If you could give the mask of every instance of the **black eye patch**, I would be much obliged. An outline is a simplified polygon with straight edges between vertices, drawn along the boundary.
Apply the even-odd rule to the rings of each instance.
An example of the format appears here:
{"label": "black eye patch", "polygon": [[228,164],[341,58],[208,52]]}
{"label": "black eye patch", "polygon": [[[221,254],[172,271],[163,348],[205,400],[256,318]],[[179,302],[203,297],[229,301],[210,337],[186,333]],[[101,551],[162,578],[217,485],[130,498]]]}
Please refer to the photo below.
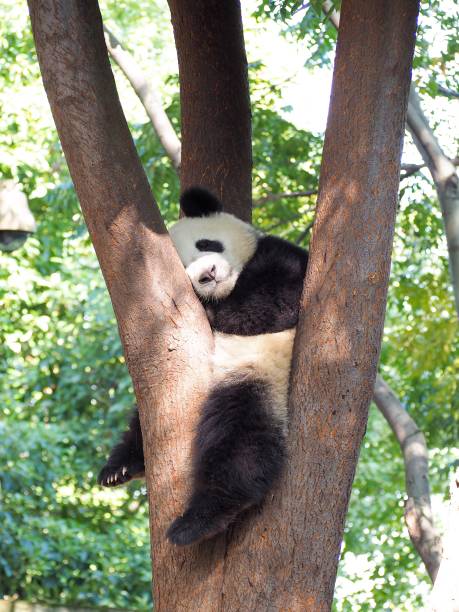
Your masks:
{"label": "black eye patch", "polygon": [[223,244],[219,241],[215,240],[201,239],[195,243],[196,248],[200,251],[213,252],[222,253],[224,250]]}

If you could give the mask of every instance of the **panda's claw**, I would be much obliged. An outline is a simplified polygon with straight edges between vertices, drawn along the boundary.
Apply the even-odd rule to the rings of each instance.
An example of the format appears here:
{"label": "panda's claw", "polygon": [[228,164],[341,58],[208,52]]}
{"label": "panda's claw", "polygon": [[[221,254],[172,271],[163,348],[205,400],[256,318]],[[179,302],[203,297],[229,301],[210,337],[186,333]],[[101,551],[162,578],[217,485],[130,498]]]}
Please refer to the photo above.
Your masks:
{"label": "panda's claw", "polygon": [[114,487],[122,485],[136,478],[140,478],[144,477],[144,466],[142,461],[136,461],[131,463],[113,464],[108,463],[103,467],[98,476],[97,481],[101,486],[108,487]]}

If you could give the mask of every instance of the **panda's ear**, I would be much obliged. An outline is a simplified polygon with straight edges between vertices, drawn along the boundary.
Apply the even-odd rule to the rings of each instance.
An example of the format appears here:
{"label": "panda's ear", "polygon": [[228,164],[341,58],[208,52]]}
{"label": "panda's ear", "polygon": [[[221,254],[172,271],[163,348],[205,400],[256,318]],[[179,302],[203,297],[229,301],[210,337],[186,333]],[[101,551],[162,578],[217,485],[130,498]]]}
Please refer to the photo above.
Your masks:
{"label": "panda's ear", "polygon": [[214,213],[221,212],[223,208],[221,201],[211,193],[205,189],[198,187],[193,187],[188,189],[181,195],[180,202],[181,208],[186,217],[200,217],[207,216]]}

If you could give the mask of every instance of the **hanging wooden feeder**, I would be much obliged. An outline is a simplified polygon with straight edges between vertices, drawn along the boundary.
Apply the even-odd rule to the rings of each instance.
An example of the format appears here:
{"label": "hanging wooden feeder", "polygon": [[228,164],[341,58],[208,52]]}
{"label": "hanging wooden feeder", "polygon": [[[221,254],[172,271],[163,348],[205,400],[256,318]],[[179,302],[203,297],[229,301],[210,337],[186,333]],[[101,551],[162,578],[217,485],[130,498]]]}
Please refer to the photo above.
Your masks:
{"label": "hanging wooden feeder", "polygon": [[0,250],[8,252],[14,251],[22,246],[30,235],[36,231],[36,223],[28,204],[27,198],[22,192],[20,186],[12,180],[0,181]]}

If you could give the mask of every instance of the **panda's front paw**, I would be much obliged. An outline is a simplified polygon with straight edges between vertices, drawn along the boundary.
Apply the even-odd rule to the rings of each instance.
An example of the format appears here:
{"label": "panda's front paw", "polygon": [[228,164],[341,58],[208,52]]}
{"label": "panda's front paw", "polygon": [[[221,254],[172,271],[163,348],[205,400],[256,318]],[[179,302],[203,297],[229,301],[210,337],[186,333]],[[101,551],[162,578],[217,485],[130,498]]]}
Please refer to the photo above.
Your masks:
{"label": "panda's front paw", "polygon": [[118,466],[106,464],[99,473],[97,481],[101,486],[108,487],[113,487],[122,485],[128,482],[134,478],[138,478],[144,476],[144,467],[140,465],[118,465]]}

